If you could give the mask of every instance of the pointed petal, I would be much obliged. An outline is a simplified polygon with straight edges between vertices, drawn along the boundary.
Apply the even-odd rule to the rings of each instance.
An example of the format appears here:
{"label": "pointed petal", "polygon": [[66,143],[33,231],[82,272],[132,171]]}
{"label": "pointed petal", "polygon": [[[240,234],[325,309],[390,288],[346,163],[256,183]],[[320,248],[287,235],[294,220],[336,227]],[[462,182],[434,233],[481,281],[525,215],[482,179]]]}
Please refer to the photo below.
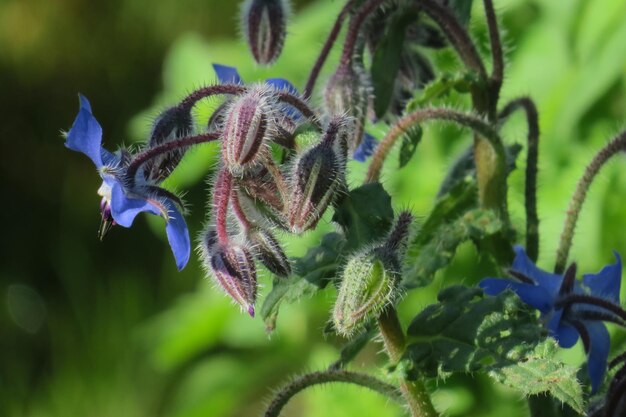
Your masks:
{"label": "pointed petal", "polygon": [[111,214],[116,223],[124,227],[130,227],[138,214],[142,212],[149,212],[156,215],[161,215],[162,213],[160,209],[144,198],[137,197],[135,198],[129,198],[125,193],[122,184],[116,180],[104,179],[111,185]]}
{"label": "pointed petal", "polygon": [[220,83],[226,84],[227,83],[242,84],[243,82],[236,68],[219,64],[212,64],[212,65]]}
{"label": "pointed petal", "polygon": [[537,284],[545,289],[553,298],[557,295],[563,279],[562,275],[555,274],[544,271],[539,268],[530,260],[521,246],[515,246],[516,256],[511,267],[515,271],[519,272],[534,280]]}
{"label": "pointed petal", "polygon": [[291,94],[298,95],[299,93],[295,86],[291,83],[285,79],[281,78],[268,78],[265,82],[266,84],[271,86],[275,88],[276,90],[281,91],[286,91]]}
{"label": "pointed petal", "polygon": [[373,154],[378,144],[377,140],[371,135],[367,133],[364,133],[363,139],[353,154],[353,159],[360,162],[365,162],[366,159]]}
{"label": "pointed petal", "polygon": [[592,391],[595,393],[601,385],[605,376],[610,345],[610,335],[604,324],[600,322],[585,321],[584,323],[589,333],[591,343],[588,358],[588,372],[592,385]]}
{"label": "pointed petal", "polygon": [[571,348],[577,343],[579,336],[578,332],[576,328],[562,321],[563,309],[559,309],[554,312],[547,326],[551,336],[555,338],[559,344],[560,347],[567,348]]}
{"label": "pointed petal", "polygon": [[486,278],[479,283],[479,287],[483,289],[486,294],[491,295],[497,295],[506,290],[509,289],[517,294],[521,300],[542,312],[545,313],[549,312],[553,307],[553,299],[545,289],[539,286],[515,282],[506,279],[492,278]]}
{"label": "pointed petal", "polygon": [[622,264],[620,255],[614,251],[615,256],[617,260],[616,263],[605,266],[598,274],[587,274],[583,275],[583,284],[588,287],[592,295],[607,299],[619,304],[619,300],[621,281]]}
{"label": "pointed petal", "polygon": [[189,233],[185,220],[182,214],[171,200],[166,200],[165,205],[168,211],[168,215],[166,229],[168,240],[176,261],[177,267],[179,271],[185,267],[190,257],[190,251],[191,249]]}
{"label": "pointed petal", "polygon": [[92,114],[89,101],[83,96],[79,95],[81,108],[70,130],[67,135],[66,143],[65,144],[69,149],[83,153],[89,157],[93,161],[97,168],[103,167],[101,151],[102,129],[100,125]]}

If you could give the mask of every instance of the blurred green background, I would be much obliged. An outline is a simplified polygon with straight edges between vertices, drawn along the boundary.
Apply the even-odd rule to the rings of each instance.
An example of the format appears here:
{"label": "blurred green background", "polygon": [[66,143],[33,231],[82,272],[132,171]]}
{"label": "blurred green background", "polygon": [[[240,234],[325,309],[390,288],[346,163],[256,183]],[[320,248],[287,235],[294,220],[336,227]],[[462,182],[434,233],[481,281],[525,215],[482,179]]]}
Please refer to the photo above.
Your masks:
{"label": "blurred green background", "polygon": [[[110,0],[102,3],[83,0],[0,0],[0,162],[3,209],[0,279],[0,416],[125,416],[218,417],[259,415],[274,389],[294,374],[322,369],[335,359],[343,341],[321,337],[334,296],[332,289],[282,310],[276,332],[267,336],[261,319],[243,316],[203,275],[195,255],[183,272],[177,273],[159,218],[142,216],[131,229],[116,228],[101,244],[96,235],[99,219],[97,189],[100,182],[89,159],[65,149],[59,131],[69,128],[78,109],[77,92],[87,95],[105,132],[104,143],[110,149],[142,140],[160,109],[172,104],[196,87],[215,81],[211,62],[237,66],[247,82],[280,75],[301,86],[342,1],[296,1],[284,52],[274,67],[256,68],[237,32],[237,2],[214,0]],[[539,195],[541,226],[540,266],[551,269],[565,210],[576,181],[594,152],[623,127],[626,114],[626,3],[622,0],[495,0],[508,48],[508,62],[502,101],[528,94],[538,103],[541,129]],[[582,271],[594,272],[612,260],[612,248],[626,255],[626,178],[622,159],[605,168],[592,189],[581,218],[572,253]],[[470,142],[468,133],[448,126],[430,125],[413,161],[400,171],[392,158],[382,178],[397,209],[410,208],[418,217],[427,215],[447,166]],[[523,416],[527,414],[523,400],[513,392],[477,376],[456,376],[433,385],[436,407],[452,416]],[[355,388],[338,385],[313,389],[296,397],[286,410],[284,416],[401,416],[403,410],[376,394]],[[201,229],[207,196],[205,179],[214,166],[216,146],[210,145],[190,153],[168,184],[184,191],[192,209],[187,221],[193,235]],[[454,282],[475,283],[482,277],[480,260],[471,245],[463,245],[452,265],[427,288],[414,291],[402,302],[401,313],[405,321],[430,302],[441,287]],[[523,231],[523,170],[519,170],[509,178],[511,215]],[[357,356],[352,368],[382,374],[375,369],[385,361],[376,343]],[[285,238],[290,256],[300,255],[333,226],[326,221],[319,230],[302,238]],[[488,42],[480,1],[475,2],[471,29],[483,54],[488,57]],[[523,115],[516,115],[503,130],[508,142],[525,143]],[[365,167],[351,162],[351,183],[357,186]],[[582,358],[580,346],[564,354],[567,360],[578,364]],[[272,286],[266,272],[261,277],[260,301]],[[198,110],[198,123],[205,123],[212,103],[207,103]],[[467,108],[467,99],[453,95],[445,102]],[[432,57],[439,62],[449,62],[453,54],[447,50]],[[623,344],[624,336],[615,330],[614,347]],[[524,167],[524,152],[517,165]],[[326,78],[333,65],[325,66]]]}

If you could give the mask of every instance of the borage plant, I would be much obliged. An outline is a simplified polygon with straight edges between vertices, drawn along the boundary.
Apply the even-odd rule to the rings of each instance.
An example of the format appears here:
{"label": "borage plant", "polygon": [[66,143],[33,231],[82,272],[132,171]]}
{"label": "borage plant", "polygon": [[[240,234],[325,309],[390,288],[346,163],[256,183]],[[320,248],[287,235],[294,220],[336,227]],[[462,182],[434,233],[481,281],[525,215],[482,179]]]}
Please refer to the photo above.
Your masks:
{"label": "borage plant", "polygon": [[[502,43],[492,0],[483,0],[490,43],[492,70],[488,71],[468,31],[471,1],[417,0],[350,0],[342,7],[301,92],[286,80],[275,78],[246,85],[233,67],[213,65],[220,83],[198,89],[158,116],[146,144],[138,150],[121,149],[113,154],[102,147],[102,131],[86,98],[80,97],[80,112],[66,136],[66,146],[89,156],[101,174],[101,239],[115,225],[130,227],[136,215],[143,211],[164,217],[169,241],[179,270],[188,263],[191,247],[182,198],[161,186],[191,147],[214,141],[221,147],[220,161],[211,182],[209,219],[196,244],[207,274],[250,316],[256,316],[257,269],[261,264],[275,276],[272,290],[265,296],[260,312],[270,332],[275,329],[280,305],[334,286],[337,296],[327,331],[347,339],[339,360],[324,370],[303,375],[279,390],[264,414],[276,417],[290,398],[305,388],[321,383],[344,382],[365,386],[407,406],[412,416],[429,417],[439,415],[431,400],[428,381],[455,373],[485,374],[527,396],[533,416],[587,415],[614,417],[626,414],[626,355],[616,355],[606,376],[611,342],[605,323],[625,327],[626,313],[619,303],[622,264],[616,251],[616,262],[578,280],[576,262],[566,266],[575,227],[589,187],[599,170],[614,155],[626,149],[626,133],[622,133],[600,150],[586,169],[572,197],[557,252],[557,261],[552,274],[537,267],[539,235],[536,193],[539,131],[537,110],[531,98],[522,97],[500,106],[499,99],[504,71]],[[421,125],[431,122],[453,123],[473,132],[473,147],[451,167],[429,215],[418,222],[408,210],[394,214],[390,196],[380,182],[381,171],[393,146],[400,146],[400,168],[411,159],[422,137]],[[437,303],[423,308],[407,326],[401,323],[395,310],[407,292],[429,285],[437,271],[451,263],[458,245],[470,240],[501,278],[484,278],[478,287],[454,285],[441,289]],[[286,0],[247,0],[242,10],[243,33],[258,64],[273,63],[282,51],[289,8]],[[516,111],[525,112],[528,129],[525,193],[526,218],[524,247],[517,245],[519,227],[511,221],[507,204],[507,177],[514,168],[519,146],[505,144],[499,130]],[[328,209],[338,228],[300,258],[288,258],[275,232],[298,234],[314,229]],[[358,352],[380,335],[388,356],[389,381],[345,369]],[[312,100],[319,74],[345,25],[345,35],[338,64],[323,90],[321,105]],[[425,49],[453,48],[463,65],[454,76],[442,72],[431,63]],[[219,95],[225,99],[202,128],[192,120],[193,109],[200,100]],[[428,103],[452,90],[471,96],[472,109],[432,107]],[[580,338],[588,359],[582,371],[559,360],[559,348],[572,348]],[[363,184],[351,189],[346,180],[348,160],[366,161],[371,155]],[[375,121],[387,123],[386,134],[379,142],[365,131]]]}

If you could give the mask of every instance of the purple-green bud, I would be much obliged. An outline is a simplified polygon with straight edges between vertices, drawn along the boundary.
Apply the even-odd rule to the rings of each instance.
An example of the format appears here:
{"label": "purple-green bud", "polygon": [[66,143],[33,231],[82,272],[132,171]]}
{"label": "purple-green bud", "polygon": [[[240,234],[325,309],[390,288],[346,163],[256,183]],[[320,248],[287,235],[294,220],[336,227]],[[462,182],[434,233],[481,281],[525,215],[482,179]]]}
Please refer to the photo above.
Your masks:
{"label": "purple-green bud", "polygon": [[299,234],[314,227],[317,223],[335,196],[338,189],[345,181],[345,164],[342,156],[338,154],[338,147],[337,143],[343,130],[343,125],[331,123],[320,142],[302,153],[295,161],[292,167],[290,182],[290,187],[291,194],[289,199],[288,216],[288,224],[293,233]]}
{"label": "purple-green bud", "polygon": [[326,110],[331,115],[346,115],[355,119],[355,127],[351,135],[348,139],[348,149],[351,154],[356,150],[362,140],[372,91],[370,80],[363,68],[358,67],[354,68],[359,64],[353,63],[353,65],[341,65],[331,78],[326,86],[324,95]]}
{"label": "purple-green bud", "polygon": [[339,334],[349,337],[357,330],[363,327],[370,320],[377,317],[387,305],[393,302],[398,294],[398,284],[400,280],[399,264],[395,253],[382,246],[351,257],[346,264],[342,274],[342,281],[338,293],[333,312],[333,322],[336,330]]}
{"label": "purple-green bud", "polygon": [[273,235],[272,233],[266,230],[255,228],[249,232],[248,238],[256,257],[270,272],[282,277],[286,277],[290,275],[291,271],[291,267],[289,261],[277,239]]}
{"label": "purple-green bud", "polygon": [[254,58],[257,63],[263,65],[268,65],[274,62],[281,53],[286,35],[286,23],[290,10],[288,1],[284,0],[248,0],[244,2],[241,13],[241,22],[244,35]]}
{"label": "purple-green bud", "polygon": [[215,232],[209,229],[202,237],[198,248],[202,258],[205,270],[216,279],[217,283],[225,290],[228,295],[253,317],[255,313],[254,307],[257,291],[257,279],[255,265],[251,254],[245,246],[227,243],[217,243]]}
{"label": "purple-green bud", "polygon": [[222,148],[223,159],[227,168],[234,174],[241,174],[245,167],[252,165],[272,131],[274,119],[273,112],[274,106],[266,88],[260,87],[252,88],[245,94],[234,100],[230,105],[225,119]]}
{"label": "purple-green bud", "polygon": [[[189,109],[177,106],[168,109],[163,112],[156,118],[151,131],[147,145],[150,148],[178,139],[182,138],[191,134],[193,127],[193,120]],[[179,163],[184,155],[185,150],[178,148],[158,156],[146,162],[143,170],[145,179],[151,182],[159,183],[169,176]]]}

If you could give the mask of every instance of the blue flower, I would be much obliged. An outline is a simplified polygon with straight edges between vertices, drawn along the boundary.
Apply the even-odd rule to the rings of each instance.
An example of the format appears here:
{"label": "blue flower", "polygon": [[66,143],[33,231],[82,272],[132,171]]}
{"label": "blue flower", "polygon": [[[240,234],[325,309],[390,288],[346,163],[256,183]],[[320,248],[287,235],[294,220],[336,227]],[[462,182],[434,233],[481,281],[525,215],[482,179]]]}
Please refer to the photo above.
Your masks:
{"label": "blue flower", "polygon": [[87,155],[94,163],[103,181],[98,193],[102,198],[101,206],[102,222],[100,233],[102,238],[112,225],[117,224],[124,227],[130,227],[138,213],[146,212],[161,216],[166,220],[166,233],[179,270],[183,269],[190,257],[190,242],[189,233],[184,219],[178,207],[177,197],[154,184],[146,182],[142,175],[129,179],[125,174],[131,156],[125,151],[121,151],[116,154],[110,152],[101,146],[102,136],[102,128],[93,115],[89,101],[84,96],[80,95],[80,110],[71,128],[67,134],[65,146],[70,149]]}
{"label": "blue flower", "polygon": [[[372,135],[364,133],[363,139],[359,145],[355,150],[352,157],[359,162],[364,162],[367,158],[373,154],[378,142]],[[212,64],[216,74],[220,83],[226,83],[243,84],[243,81],[236,68],[217,64]],[[291,94],[298,95],[298,90],[288,81],[282,78],[269,78],[265,80],[265,84],[273,87],[279,91],[286,91]],[[292,119],[297,121],[300,117],[290,106],[286,106],[284,113]]]}
{"label": "blue flower", "polygon": [[542,320],[546,323],[550,335],[556,339],[561,347],[568,348],[573,347],[581,336],[588,358],[588,370],[593,392],[597,391],[605,376],[610,345],[610,337],[604,322],[607,321],[623,325],[626,314],[619,304],[622,265],[620,255],[615,251],[616,263],[606,266],[598,274],[584,274],[582,282],[575,280],[576,264],[572,264],[563,275],[550,273],[539,269],[527,256],[521,247],[515,247],[516,256],[511,267],[511,275],[520,282],[499,278],[487,278],[481,281],[479,285],[488,295],[496,295],[508,289],[514,291],[522,300],[540,311]]}

